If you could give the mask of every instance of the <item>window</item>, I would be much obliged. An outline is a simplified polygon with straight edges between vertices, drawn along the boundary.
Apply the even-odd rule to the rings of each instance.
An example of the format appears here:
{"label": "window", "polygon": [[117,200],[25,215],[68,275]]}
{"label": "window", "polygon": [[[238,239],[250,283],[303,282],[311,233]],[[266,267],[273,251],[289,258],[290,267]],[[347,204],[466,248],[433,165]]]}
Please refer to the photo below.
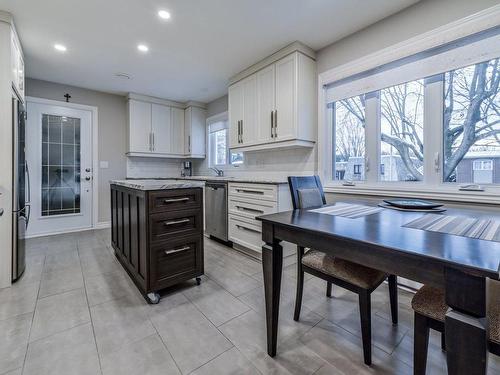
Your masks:
{"label": "window", "polygon": [[229,151],[228,136],[228,126],[227,113],[224,114],[215,116],[207,120],[209,131],[208,148],[209,146],[209,166],[218,167],[216,168],[223,167],[227,165],[239,165],[243,163],[243,153],[233,153]]}
{"label": "window", "polygon": [[473,163],[473,170],[480,170],[491,171],[493,168],[493,164],[492,160],[474,160]]}
{"label": "window", "polygon": [[335,161],[334,165],[335,171],[343,172],[335,174],[337,180],[363,180],[362,170],[361,166],[364,165],[365,145],[365,126],[364,95],[342,100],[334,103],[335,153]]}
{"label": "window", "polygon": [[[444,143],[444,157],[443,180],[447,182],[454,182],[465,183],[476,182],[471,174],[467,173],[470,169],[470,159],[479,158],[486,155],[492,157],[500,157],[500,59],[495,59],[445,73],[444,86],[444,131],[443,135]],[[492,170],[492,160],[482,161],[474,161],[474,170]],[[500,183],[500,175],[493,180],[489,179],[486,183]],[[476,169],[476,165],[482,167]]]}
{"label": "window", "polygon": [[[320,127],[318,141],[320,146],[319,169],[325,173],[326,187],[347,189],[337,182],[345,179],[359,182],[356,189],[371,190],[390,189],[394,191],[412,191],[418,194],[452,192],[463,196],[458,187],[469,183],[489,184],[487,196],[494,196],[500,189],[500,29],[495,28],[455,41],[363,71],[346,65],[325,73],[320,77],[339,77],[337,81],[325,82],[323,92],[326,108],[325,126]],[[390,59],[391,53],[382,58],[374,54],[373,59]],[[363,67],[367,59],[359,59],[359,64]]]}
{"label": "window", "polygon": [[424,178],[422,169],[424,156],[423,133],[423,121],[424,87],[422,79],[387,88],[381,90],[380,104],[381,110],[381,137],[380,148],[381,162],[387,163],[390,169],[384,181],[420,181]]}

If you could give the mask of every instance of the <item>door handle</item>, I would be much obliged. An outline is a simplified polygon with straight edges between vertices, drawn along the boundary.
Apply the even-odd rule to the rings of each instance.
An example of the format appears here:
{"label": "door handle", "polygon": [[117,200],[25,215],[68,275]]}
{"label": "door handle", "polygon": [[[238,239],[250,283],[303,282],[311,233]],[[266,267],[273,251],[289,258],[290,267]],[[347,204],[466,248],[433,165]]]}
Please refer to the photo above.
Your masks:
{"label": "door handle", "polygon": [[271,136],[273,139],[274,135],[273,133],[274,127],[274,115],[272,110],[271,112]]}
{"label": "door handle", "polygon": [[163,252],[167,255],[168,255],[180,252],[186,251],[191,249],[191,247],[189,246],[184,246],[186,247],[178,248],[179,249],[166,250]]}
{"label": "door handle", "polygon": [[275,113],[274,118],[274,137],[277,138],[278,136],[277,132],[278,122],[277,110],[275,110],[274,113]]}
{"label": "door handle", "polygon": [[190,222],[190,220],[186,218],[186,219],[177,220],[164,222],[164,225],[167,226],[173,225],[186,223]]}

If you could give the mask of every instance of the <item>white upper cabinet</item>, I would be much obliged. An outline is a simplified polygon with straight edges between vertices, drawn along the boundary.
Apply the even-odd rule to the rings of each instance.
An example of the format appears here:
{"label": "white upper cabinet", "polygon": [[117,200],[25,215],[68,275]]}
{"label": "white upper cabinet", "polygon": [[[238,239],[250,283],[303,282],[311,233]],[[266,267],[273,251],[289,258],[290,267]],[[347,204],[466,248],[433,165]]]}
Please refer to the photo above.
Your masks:
{"label": "white upper cabinet", "polygon": [[278,148],[301,147],[313,147],[316,139],[317,116],[316,99],[316,66],[313,52],[306,49],[307,54],[302,52],[300,48],[294,49],[289,46],[260,63],[248,69],[233,79],[233,83],[229,88],[230,148],[240,151],[249,151]]}
{"label": "white upper cabinet", "polygon": [[129,143],[128,151],[131,153],[152,153],[151,113],[152,111],[152,104],[136,100],[128,100],[128,119],[129,129],[128,145]]}
{"label": "white upper cabinet", "polygon": [[184,155],[184,149],[185,119],[185,112],[183,109],[172,107],[171,110],[172,127],[171,130],[171,150],[172,154],[180,155]]}
{"label": "white upper cabinet", "polygon": [[189,106],[185,111],[185,151],[185,156],[193,158],[204,158],[206,154],[206,112],[204,109],[194,106]]}
{"label": "white upper cabinet", "polygon": [[192,104],[185,109],[180,103],[171,102],[153,98],[149,102],[147,97],[129,94],[128,105],[128,156],[175,158],[205,158],[206,116],[204,109]]}
{"label": "white upper cabinet", "polygon": [[172,130],[171,107],[169,107],[157,104],[152,104],[152,124],[151,128],[152,136],[152,151],[158,153],[172,153],[171,144]]}

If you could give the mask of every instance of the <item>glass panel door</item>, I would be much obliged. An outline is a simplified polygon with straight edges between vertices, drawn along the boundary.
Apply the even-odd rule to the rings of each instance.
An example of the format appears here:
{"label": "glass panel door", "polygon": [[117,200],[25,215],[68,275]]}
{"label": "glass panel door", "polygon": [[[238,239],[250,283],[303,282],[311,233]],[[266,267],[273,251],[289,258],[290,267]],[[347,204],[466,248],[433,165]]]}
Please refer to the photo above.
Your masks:
{"label": "glass panel door", "polygon": [[42,114],[42,182],[41,186],[42,192],[41,212],[42,216],[64,215],[80,213],[80,119],[76,118],[46,114]]}

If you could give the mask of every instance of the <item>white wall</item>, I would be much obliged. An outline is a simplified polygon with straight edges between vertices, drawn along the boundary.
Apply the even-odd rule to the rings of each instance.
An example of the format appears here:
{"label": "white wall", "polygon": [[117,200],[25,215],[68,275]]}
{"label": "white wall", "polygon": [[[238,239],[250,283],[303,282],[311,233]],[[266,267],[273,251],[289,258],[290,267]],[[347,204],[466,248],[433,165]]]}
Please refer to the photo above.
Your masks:
{"label": "white wall", "polygon": [[70,102],[98,107],[98,121],[99,125],[98,136],[98,156],[100,161],[109,161],[109,169],[99,169],[98,174],[98,205],[99,209],[98,217],[99,222],[110,222],[110,194],[109,181],[113,179],[123,179],[126,175],[126,100],[124,96],[111,94],[50,82],[32,79],[27,79],[26,84],[27,95],[30,96],[61,101],[65,100],[64,95],[68,92],[71,96]]}
{"label": "white wall", "polygon": [[318,73],[334,68],[382,49],[406,40],[418,35],[463,18],[498,4],[498,0],[421,0],[420,2],[347,37],[324,48],[317,52],[317,69]]}
{"label": "white wall", "polygon": [[127,157],[127,178],[148,178],[171,177],[180,176],[181,172],[182,164],[183,159],[170,159],[134,157]]}

